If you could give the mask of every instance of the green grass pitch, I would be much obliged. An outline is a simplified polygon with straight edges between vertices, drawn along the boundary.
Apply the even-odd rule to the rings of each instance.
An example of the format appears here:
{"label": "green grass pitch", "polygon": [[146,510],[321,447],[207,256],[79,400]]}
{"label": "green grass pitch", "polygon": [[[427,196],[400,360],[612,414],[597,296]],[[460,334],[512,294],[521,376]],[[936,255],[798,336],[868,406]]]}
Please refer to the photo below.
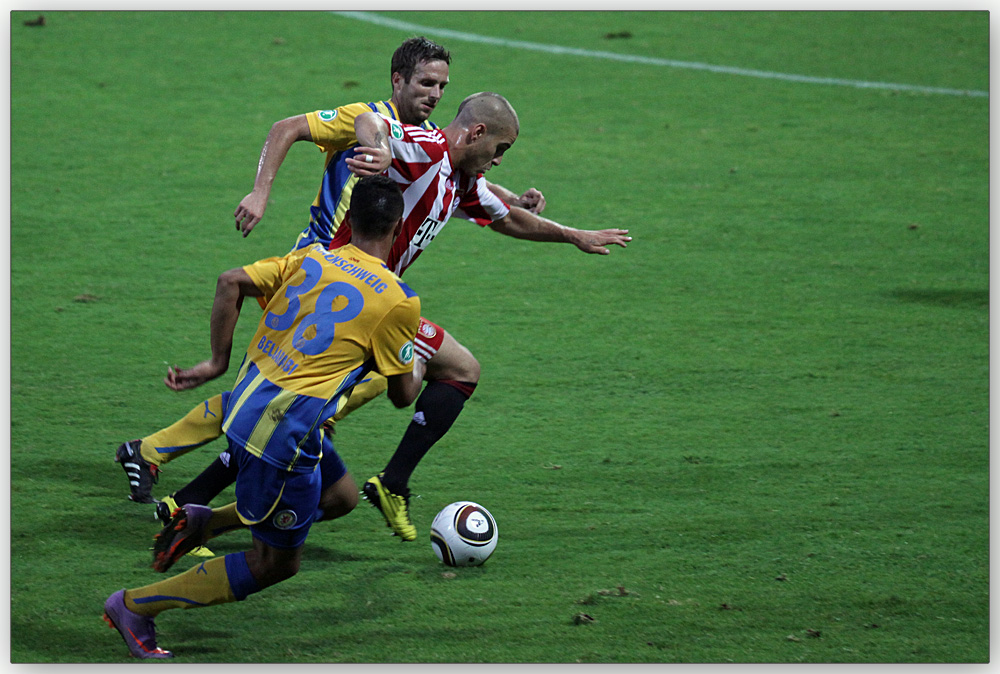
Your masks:
{"label": "green grass pitch", "polygon": [[[451,84],[433,120],[444,126],[464,96],[483,89],[505,93],[520,113],[521,137],[489,178],[519,191],[534,185],[548,196],[547,216],[572,227],[628,227],[635,241],[607,257],[586,256],[571,247],[513,241],[455,219],[407,276],[430,317],[454,333],[481,360],[483,381],[454,428],[423,462],[411,482],[419,542],[400,545],[366,503],[344,520],[314,526],[299,576],[237,604],[159,617],[160,642],[183,662],[818,663],[989,662],[989,97],[745,76],[664,65],[659,59],[824,78],[977,91],[989,90],[988,12],[763,12],[541,13],[385,12],[383,16],[435,29],[653,59],[645,64],[427,34],[452,50]],[[17,663],[126,663],[127,649],[100,618],[108,594],[154,581],[148,549],[156,529],[151,508],[131,503],[113,452],[118,443],[167,425],[232,379],[179,395],[161,384],[166,362],[188,366],[208,353],[208,320],[216,276],[225,269],[287,251],[302,228],[319,179],[322,155],[304,143],[294,146],[277,180],[265,220],[246,240],[237,236],[231,213],[251,187],[260,147],[272,122],[290,115],[389,96],[389,56],[411,32],[326,12],[47,12],[45,26],[29,26],[37,11],[10,15],[10,661]],[[448,502],[468,499],[484,504],[498,520],[499,547],[484,567],[446,572],[428,544],[429,521]],[[335,442],[360,481],[384,465],[410,417],[380,399],[339,425]],[[168,467],[155,494],[164,495],[197,474],[222,446],[217,443]],[[220,555],[246,548],[249,536],[233,535],[211,546]],[[258,316],[251,307],[238,327],[237,346],[247,341]]]}

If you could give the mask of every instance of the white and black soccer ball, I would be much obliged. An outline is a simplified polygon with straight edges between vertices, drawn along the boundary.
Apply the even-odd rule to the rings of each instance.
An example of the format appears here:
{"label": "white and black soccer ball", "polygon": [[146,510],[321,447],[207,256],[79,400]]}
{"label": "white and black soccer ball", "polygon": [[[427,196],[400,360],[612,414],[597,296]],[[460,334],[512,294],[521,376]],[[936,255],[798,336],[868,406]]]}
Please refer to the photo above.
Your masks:
{"label": "white and black soccer ball", "polygon": [[491,555],[497,546],[498,534],[496,522],[488,510],[479,504],[468,501],[450,503],[438,513],[432,522],[430,535],[432,547],[438,558],[447,566],[477,566],[483,564]]}

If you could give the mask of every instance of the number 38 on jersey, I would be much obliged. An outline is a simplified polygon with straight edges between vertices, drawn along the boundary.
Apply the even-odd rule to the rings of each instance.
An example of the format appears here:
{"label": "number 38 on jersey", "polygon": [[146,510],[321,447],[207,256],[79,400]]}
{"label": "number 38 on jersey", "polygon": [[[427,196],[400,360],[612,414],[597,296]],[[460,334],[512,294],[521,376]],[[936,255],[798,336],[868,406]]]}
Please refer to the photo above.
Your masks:
{"label": "number 38 on jersey", "polygon": [[303,261],[301,269],[305,272],[305,277],[299,284],[287,286],[285,292],[287,306],[283,312],[268,311],[263,322],[270,329],[281,332],[295,327],[290,346],[304,355],[318,355],[327,350],[335,338],[337,324],[352,320],[360,314],[364,306],[364,298],[360,290],[349,283],[342,281],[331,282],[320,290],[315,300],[315,308],[300,321],[299,316],[302,311],[302,300],[315,289],[323,274],[323,269],[317,260],[307,257]]}

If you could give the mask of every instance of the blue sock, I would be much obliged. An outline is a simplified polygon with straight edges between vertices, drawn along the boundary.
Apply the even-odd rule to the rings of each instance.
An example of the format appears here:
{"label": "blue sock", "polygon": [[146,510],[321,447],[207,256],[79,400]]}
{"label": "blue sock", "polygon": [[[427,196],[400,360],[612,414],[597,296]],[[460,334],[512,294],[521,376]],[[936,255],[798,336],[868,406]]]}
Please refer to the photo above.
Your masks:
{"label": "blue sock", "polygon": [[237,601],[243,601],[248,595],[261,591],[248,566],[245,552],[226,554],[225,559],[226,571],[232,592]]}

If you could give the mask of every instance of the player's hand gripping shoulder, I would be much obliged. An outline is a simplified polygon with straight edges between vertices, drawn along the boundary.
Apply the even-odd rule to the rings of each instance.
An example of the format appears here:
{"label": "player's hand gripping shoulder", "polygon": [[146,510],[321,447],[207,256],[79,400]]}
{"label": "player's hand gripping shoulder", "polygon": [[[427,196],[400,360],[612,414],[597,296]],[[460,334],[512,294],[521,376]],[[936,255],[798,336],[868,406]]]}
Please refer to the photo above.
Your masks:
{"label": "player's hand gripping shoulder", "polygon": [[345,162],[351,172],[362,177],[380,174],[390,167],[392,157],[387,133],[386,122],[375,113],[367,112],[358,116],[355,120],[355,131],[358,142],[355,155],[347,158]]}
{"label": "player's hand gripping shoulder", "polygon": [[353,157],[348,157],[345,161],[352,173],[361,177],[377,175],[388,169],[391,163],[391,155],[387,149],[365,146],[356,146],[357,154]]}

